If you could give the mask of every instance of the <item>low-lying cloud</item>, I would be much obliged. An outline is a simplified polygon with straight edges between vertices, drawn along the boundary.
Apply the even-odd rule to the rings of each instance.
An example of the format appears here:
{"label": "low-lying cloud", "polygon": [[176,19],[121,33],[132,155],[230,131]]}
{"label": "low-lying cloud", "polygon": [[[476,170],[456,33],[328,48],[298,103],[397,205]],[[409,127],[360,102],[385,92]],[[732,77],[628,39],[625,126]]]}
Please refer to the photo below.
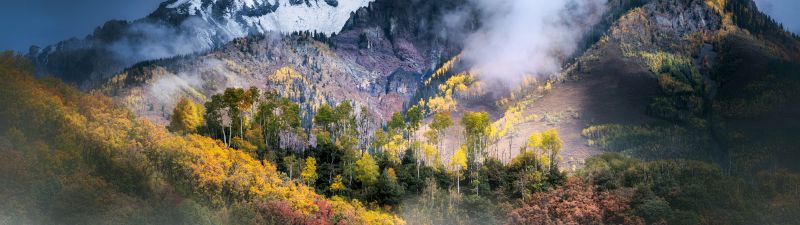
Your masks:
{"label": "low-lying cloud", "polygon": [[538,0],[471,0],[480,10],[482,26],[465,40],[464,60],[478,70],[482,79],[496,79],[502,81],[513,82],[517,81],[524,75],[542,76],[558,72],[566,58],[576,51],[583,36],[590,28],[598,22],[606,10],[607,0],[556,0],[552,1]]}
{"label": "low-lying cloud", "polygon": [[122,58],[127,60],[129,64],[135,63],[144,60],[167,58],[180,55],[186,55],[213,48],[216,40],[229,40],[234,37],[226,33],[220,33],[209,23],[199,18],[194,17],[190,17],[177,26],[164,24],[144,22],[135,22],[127,29],[121,39],[111,44],[109,49]]}

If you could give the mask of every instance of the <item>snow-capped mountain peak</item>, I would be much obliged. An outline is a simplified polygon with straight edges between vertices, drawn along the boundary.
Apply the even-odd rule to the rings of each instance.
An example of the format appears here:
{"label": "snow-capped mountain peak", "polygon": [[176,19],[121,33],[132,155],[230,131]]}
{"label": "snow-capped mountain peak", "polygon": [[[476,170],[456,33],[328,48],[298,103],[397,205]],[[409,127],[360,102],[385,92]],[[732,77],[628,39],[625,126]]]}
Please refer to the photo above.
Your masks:
{"label": "snow-capped mountain peak", "polygon": [[278,0],[173,0],[162,5],[160,10],[171,11],[170,15],[178,15],[182,17],[190,16],[196,16],[206,21],[219,26],[228,32],[232,32],[231,36],[241,36],[252,32],[259,33],[270,31],[277,31],[283,33],[287,33],[295,31],[315,31],[328,34],[338,32],[350,17],[351,12],[368,5],[372,0],[346,0],[342,1],[332,0],[291,0],[282,2]]}
{"label": "snow-capped mountain peak", "polygon": [[[132,22],[122,21],[110,21],[100,27],[88,38],[65,41],[43,49],[33,48],[30,54],[40,69],[41,74],[55,74],[68,80],[82,81],[89,80],[101,80],[127,67],[143,61],[191,54],[211,49],[224,44],[236,38],[275,32],[287,34],[296,31],[309,31],[327,34],[339,32],[348,20],[353,12],[362,7],[366,7],[374,0],[170,0],[161,4],[158,9],[146,17]],[[84,53],[87,57],[73,57]],[[88,54],[93,52],[100,54]]]}

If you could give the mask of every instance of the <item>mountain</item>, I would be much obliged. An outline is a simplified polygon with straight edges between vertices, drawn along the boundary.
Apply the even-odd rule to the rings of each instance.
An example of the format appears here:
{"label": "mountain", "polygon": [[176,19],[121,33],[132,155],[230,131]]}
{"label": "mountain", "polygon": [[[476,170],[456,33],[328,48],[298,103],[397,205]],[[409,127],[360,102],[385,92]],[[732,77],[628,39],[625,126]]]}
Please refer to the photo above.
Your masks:
{"label": "mountain", "polygon": [[171,0],[161,4],[156,11],[144,18],[132,22],[115,20],[107,22],[83,39],[73,38],[44,48],[32,47],[28,55],[36,65],[38,74],[52,75],[77,84],[86,85],[98,82],[138,62],[191,54],[207,51],[222,45],[236,38],[269,32],[288,33],[296,31],[313,31],[328,35],[339,31],[354,11],[369,4],[370,0],[345,1],[341,3],[335,0],[319,1],[290,1],[286,2],[261,0],[209,0],[175,1]]}
{"label": "mountain", "polygon": [[[207,39],[197,46],[206,50],[186,55],[154,60],[140,60],[120,72],[83,80],[84,87],[100,90],[116,98],[135,112],[159,124],[166,124],[177,101],[183,96],[202,102],[230,87],[253,87],[274,91],[301,104],[305,128],[310,128],[316,109],[321,105],[350,101],[358,108],[365,107],[374,117],[374,126],[389,120],[392,114],[420,104],[430,115],[436,111],[425,104],[444,99],[454,99],[454,115],[457,120],[463,112],[480,110],[490,112],[499,133],[492,142],[499,154],[510,160],[526,143],[520,138],[546,128],[559,128],[568,148],[562,166],[581,165],[586,158],[604,151],[606,147],[584,144],[592,139],[586,132],[594,125],[615,124],[638,126],[664,121],[712,130],[692,141],[718,152],[700,158],[714,158],[724,154],[724,143],[714,139],[719,131],[713,128],[718,115],[756,114],[765,110],[745,107],[778,107],[773,105],[753,105],[735,94],[758,82],[766,82],[759,75],[734,73],[721,69],[719,63],[729,63],[727,54],[764,55],[751,73],[758,74],[771,70],[770,65],[798,61],[797,37],[784,30],[747,0],[715,1],[698,0],[672,1],[610,1],[605,4],[608,9],[584,36],[573,58],[565,60],[562,72],[543,78],[549,82],[527,82],[522,86],[499,90],[488,88],[479,79],[466,84],[467,91],[444,93],[443,85],[470,74],[470,66],[459,58],[466,36],[482,26],[480,5],[464,0],[442,1],[402,1],[379,0],[372,2],[339,2],[295,1],[279,4],[254,1],[167,1],[146,18],[114,29],[113,21],[85,40],[122,40],[131,35],[110,32],[154,21],[207,34],[193,37],[222,37]],[[686,62],[686,75],[664,76],[660,60]],[[785,85],[772,104],[785,104],[792,85]],[[96,51],[90,54],[63,53],[70,59],[87,59],[100,54]],[[658,158],[684,151],[674,147],[661,152]],[[448,146],[457,146],[462,142],[457,135],[445,141]],[[448,20],[456,13],[466,13],[465,19],[454,23]],[[678,82],[686,93],[675,93],[669,82]],[[323,33],[308,31],[284,33],[316,27]],[[745,54],[730,46],[749,46]],[[193,20],[212,27],[188,25]],[[753,93],[766,99],[768,93]],[[727,109],[716,113],[715,106]],[[110,71],[92,70],[94,74]],[[153,43],[139,42],[143,47]],[[625,86],[625,92],[616,91]]]}
{"label": "mountain", "polygon": [[268,33],[240,38],[205,53],[139,63],[103,81],[99,86],[108,94],[119,97],[132,109],[154,121],[165,123],[179,96],[190,96],[198,101],[206,101],[208,97],[229,87],[240,87],[253,86],[264,89],[273,90],[302,104],[309,118],[320,104],[337,103],[346,100],[353,101],[358,108],[362,106],[368,107],[380,121],[388,120],[393,112],[401,111],[415,93],[424,75],[435,68],[443,60],[455,55],[460,49],[456,42],[449,41],[441,35],[443,24],[430,23],[461,4],[448,1],[422,2],[414,4],[396,1],[379,0],[362,9],[357,10],[339,33],[330,37],[320,34],[301,32],[286,36],[275,33]]}
{"label": "mountain", "polygon": [[[13,88],[0,90],[0,159],[0,175],[12,181],[0,195],[14,197],[1,207],[23,204],[27,208],[0,215],[47,222],[69,217],[65,223],[188,223],[190,217],[211,224],[633,224],[794,224],[800,211],[800,150],[796,131],[800,123],[800,39],[758,10],[752,0],[582,0],[562,2],[443,0],[310,1],[171,0],[147,17],[133,22],[109,22],[88,38],[71,40],[31,56],[33,65],[8,53],[0,56],[0,80]],[[514,63],[483,67],[476,66],[498,54],[475,58],[473,48],[497,48]],[[89,95],[51,78],[33,79],[26,73],[50,71],[88,91]],[[501,74],[516,64],[540,66],[556,70],[524,70],[526,74]],[[538,22],[524,14],[549,12],[520,6],[554,8],[561,10]],[[126,57],[129,49],[162,55]],[[109,202],[115,206],[106,211],[96,210]],[[72,208],[73,203],[87,203],[88,207]],[[116,42],[132,48],[121,51]],[[154,38],[169,37],[162,45]],[[147,208],[141,215],[128,212]],[[102,196],[88,190],[103,189]]]}
{"label": "mountain", "polygon": [[339,32],[344,24],[350,17],[353,11],[366,6],[370,0],[344,1],[340,4],[337,0],[327,0],[323,2],[317,0],[311,1],[307,0],[303,1],[292,0],[282,4],[278,1],[272,2],[265,0],[217,0],[213,1],[203,0],[176,0],[162,3],[158,9],[146,18],[153,20],[167,21],[172,24],[176,25],[184,23],[189,19],[194,17],[214,26],[217,31],[233,37],[241,37],[251,34],[262,34],[269,31],[276,31],[282,33],[289,33],[295,31],[315,31],[320,33],[329,34]]}
{"label": "mountain", "polygon": [[[716,104],[714,100],[725,98],[716,91],[745,88],[746,83],[731,87],[719,80],[715,63],[736,36],[754,38],[771,50],[764,55],[790,61],[797,60],[796,39],[789,33],[767,25],[746,25],[743,20],[725,19],[758,16],[751,21],[770,21],[746,1],[715,2],[698,0],[677,2],[655,1],[611,1],[607,3],[609,9],[586,37],[574,60],[567,61],[563,71],[550,77],[553,90],[543,91],[541,81],[503,91],[481,88],[481,81],[466,85],[474,90],[449,93],[457,103],[453,113],[457,120],[462,112],[481,110],[492,113],[499,136],[492,142],[500,155],[509,160],[526,144],[523,138],[536,131],[554,127],[559,129],[568,148],[562,166],[581,165],[586,158],[604,151],[601,147],[588,145],[584,129],[593,125],[612,124],[642,125],[662,120],[705,124],[709,123],[708,106],[691,109],[685,106],[698,99],[706,99],[703,104]],[[378,0],[356,11],[339,33],[330,37],[302,32],[287,36],[268,34],[241,38],[206,53],[140,63],[105,81],[101,86],[105,93],[116,97],[140,115],[160,124],[167,124],[171,109],[182,95],[201,102],[229,87],[253,86],[267,90],[273,90],[301,104],[307,128],[318,106],[350,100],[359,108],[364,105],[375,117],[375,122],[388,121],[392,113],[448,95],[442,92],[441,85],[450,82],[453,76],[469,72],[470,67],[457,56],[462,50],[463,35],[481,24],[477,19],[463,22],[457,28],[441,22],[454,11],[478,14],[479,8],[468,1],[405,2]],[[698,90],[694,95],[666,97],[657,70],[653,69],[652,56],[673,55],[696,63],[698,74],[689,85]],[[678,98],[667,108],[656,109],[654,99]],[[445,141],[447,146],[457,146],[461,141],[457,135]],[[656,113],[657,109],[675,111],[668,114]],[[740,27],[758,27],[763,30],[748,30]],[[450,129],[454,132],[462,128],[457,125]],[[703,146],[717,146],[706,142]]]}
{"label": "mountain", "polygon": [[[628,10],[613,22],[602,38],[556,76],[550,78],[551,82],[533,84],[522,88],[503,100],[510,102],[496,112],[499,132],[508,132],[493,142],[503,147],[498,154],[510,158],[527,143],[522,138],[545,129],[556,128],[562,136],[566,151],[562,152],[562,168],[580,168],[588,157],[610,151],[621,152],[642,159],[686,158],[717,162],[731,173],[756,170],[769,166],[761,163],[782,161],[782,166],[794,167],[791,159],[797,159],[793,138],[785,135],[791,127],[800,126],[796,121],[800,114],[796,106],[800,101],[795,95],[798,78],[793,70],[800,61],[800,42],[797,37],[779,27],[766,15],[758,11],[753,1],[693,1],[647,1]],[[755,155],[755,149],[764,149],[767,142],[775,144],[770,152],[772,160],[754,162],[745,157]],[[762,133],[755,130],[771,131]]]}

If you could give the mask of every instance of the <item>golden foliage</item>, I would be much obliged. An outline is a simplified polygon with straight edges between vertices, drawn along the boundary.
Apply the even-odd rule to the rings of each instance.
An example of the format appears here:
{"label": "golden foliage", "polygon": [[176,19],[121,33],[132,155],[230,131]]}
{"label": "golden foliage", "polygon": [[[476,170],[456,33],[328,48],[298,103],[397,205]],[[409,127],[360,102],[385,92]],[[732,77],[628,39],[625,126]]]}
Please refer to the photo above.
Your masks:
{"label": "golden foliage", "polygon": [[388,160],[396,165],[400,164],[400,156],[404,150],[406,150],[407,146],[406,141],[401,134],[393,135],[390,140],[383,148],[387,156]]}
{"label": "golden foliage", "polygon": [[370,154],[363,154],[362,158],[356,162],[357,167],[356,168],[356,179],[362,183],[366,185],[371,185],[376,182],[379,175],[379,168],[377,164]]}
{"label": "golden foliage", "polygon": [[[272,202],[288,202],[291,211],[314,218],[329,215],[331,220],[347,217],[349,222],[357,224],[376,224],[381,223],[404,224],[398,217],[366,209],[358,203],[327,199],[317,194],[307,186],[283,181],[274,165],[268,162],[260,162],[244,152],[226,147],[218,141],[198,135],[179,136],[173,135],[147,121],[137,118],[128,110],[120,107],[109,98],[98,94],[83,94],[71,87],[54,80],[36,80],[22,64],[7,56],[1,56],[0,61],[0,79],[5,85],[13,88],[0,89],[0,133],[10,133],[22,140],[39,140],[36,144],[26,145],[39,151],[49,152],[48,157],[55,159],[46,167],[63,169],[65,173],[75,174],[75,165],[88,165],[96,171],[101,182],[106,182],[127,193],[146,193],[150,191],[174,190],[179,194],[209,206],[224,206],[239,203],[251,204],[255,200],[264,200]],[[321,211],[320,205],[334,204],[333,211]],[[176,193],[152,193],[158,195],[172,195]],[[172,187],[165,189],[164,184]]]}
{"label": "golden foliage", "polygon": [[431,98],[428,102],[428,106],[430,110],[431,111],[435,113],[440,113],[447,112],[451,111],[455,109],[457,105],[457,102],[453,99],[451,95],[447,95],[443,97],[439,96]]}
{"label": "golden foliage", "polygon": [[317,170],[316,165],[316,159],[312,157],[307,157],[305,162],[305,166],[302,171],[301,173],[301,177],[305,183],[309,185],[313,185],[316,181],[318,177],[316,170]]}
{"label": "golden foliage", "polygon": [[430,165],[439,155],[439,152],[437,148],[433,145],[429,144],[423,144],[421,148],[425,159]]}
{"label": "golden foliage", "polygon": [[283,96],[292,98],[296,97],[300,97],[302,94],[303,86],[309,85],[309,81],[301,74],[293,68],[288,66],[277,69],[272,75],[267,77],[272,84],[276,86],[278,92]]}
{"label": "golden foliage", "polygon": [[340,175],[336,175],[336,177],[334,177],[334,179],[329,188],[332,192],[340,192],[346,189],[346,188],[343,182],[343,177]]}
{"label": "golden foliage", "polygon": [[203,107],[186,98],[181,98],[174,110],[171,119],[168,129],[171,131],[181,133],[189,133],[193,132],[200,126],[204,123],[203,114]]}
{"label": "golden foliage", "polygon": [[462,53],[452,58],[452,59],[446,62],[434,72],[428,80],[426,80],[426,84],[429,84],[431,80],[435,78],[443,75],[449,72],[458,61],[459,63],[461,56],[464,54]]}
{"label": "golden foliage", "polygon": [[453,166],[455,171],[458,171],[467,169],[467,157],[466,146],[462,145],[454,154],[452,157],[450,162],[451,166]]}

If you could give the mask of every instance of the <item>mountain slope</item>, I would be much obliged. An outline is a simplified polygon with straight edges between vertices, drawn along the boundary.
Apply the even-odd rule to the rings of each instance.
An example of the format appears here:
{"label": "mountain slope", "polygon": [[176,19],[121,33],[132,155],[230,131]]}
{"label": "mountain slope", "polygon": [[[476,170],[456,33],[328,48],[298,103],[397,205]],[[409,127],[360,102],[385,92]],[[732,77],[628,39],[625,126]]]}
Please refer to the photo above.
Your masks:
{"label": "mountain slope", "polygon": [[[423,76],[444,58],[448,58],[460,50],[456,44],[439,35],[441,25],[432,25],[423,21],[439,18],[464,2],[437,1],[408,4],[396,1],[381,0],[357,11],[339,35],[329,37],[303,32],[285,36],[273,33],[237,39],[208,53],[140,63],[103,82],[102,89],[108,94],[119,98],[137,113],[163,125],[170,111],[181,96],[188,96],[200,101],[229,87],[247,87],[252,86],[273,90],[302,104],[307,119],[310,120],[314,110],[322,103],[335,103],[347,100],[354,101],[356,108],[367,107],[376,117],[378,122],[387,120],[393,112],[401,111],[415,92]],[[293,71],[296,76],[289,79],[281,78],[281,71]]]}
{"label": "mountain slope", "polygon": [[0,168],[4,180],[0,194],[7,200],[0,203],[0,219],[5,222],[25,224],[110,224],[168,224],[183,223],[226,224],[403,224],[402,220],[394,216],[366,209],[359,203],[336,198],[330,199],[315,193],[313,189],[285,178],[273,164],[265,161],[259,162],[246,153],[225,147],[219,141],[198,135],[178,136],[137,117],[123,107],[116,106],[110,98],[96,94],[85,94],[56,80],[36,80],[27,61],[8,52],[0,56],[0,81],[16,88],[0,90],[0,124],[3,128],[0,138],[0,159],[4,162]]}
{"label": "mountain slope", "polygon": [[[751,1],[655,1],[644,1],[621,14],[610,26],[602,39],[554,76],[536,79],[528,78],[521,87],[512,89],[508,95],[491,98],[491,93],[481,92],[481,82],[472,83],[465,93],[453,94],[459,112],[481,110],[492,112],[495,119],[494,129],[498,136],[490,138],[490,155],[497,155],[503,160],[511,160],[527,143],[527,136],[552,128],[557,129],[565,142],[561,167],[581,167],[585,158],[606,151],[622,151],[642,158],[687,157],[721,162],[726,156],[730,140],[718,139],[735,131],[713,128],[721,123],[738,124],[734,117],[717,118],[716,113],[729,114],[736,110],[713,108],[719,105],[725,107],[749,105],[751,110],[769,110],[766,106],[779,110],[791,106],[795,100],[789,96],[795,86],[789,75],[781,75],[771,83],[765,82],[763,77],[781,70],[777,68],[768,69],[768,65],[794,65],[798,60],[791,49],[798,48],[797,39],[784,31],[773,30],[766,25],[760,27],[760,33],[739,27],[731,18],[751,18],[755,21],[771,21],[755,8],[739,9],[733,5]],[[605,129],[608,139],[614,139],[618,146],[609,148],[609,140],[594,135],[595,129],[608,124],[631,125],[626,132],[612,136],[613,130]],[[434,92],[438,91],[436,87],[452,76],[468,72],[468,66],[456,60],[453,67],[447,67],[440,82],[432,85]],[[662,59],[665,65],[671,60],[687,72],[686,77],[662,70]],[[757,84],[760,91],[755,95],[770,98],[742,100],[742,91],[755,88]],[[462,143],[460,135],[450,135],[445,146],[458,146]],[[689,88],[690,92],[676,94],[672,82],[682,79],[679,84]],[[793,121],[800,116],[794,113],[783,113],[780,121]],[[659,143],[642,140],[661,139],[665,134],[679,137]],[[756,52],[742,53],[732,46],[746,46]],[[650,126],[658,123],[657,132],[637,126]],[[744,62],[739,60],[746,55],[760,59]],[[737,76],[734,83],[719,77]],[[777,93],[767,92],[762,87],[774,87]],[[457,126],[447,131],[454,134],[462,128]],[[735,92],[736,103],[726,101]],[[792,152],[785,148],[793,145],[782,145],[780,152]],[[648,134],[632,133],[637,130],[647,130]],[[498,104],[485,106],[480,104],[494,101]],[[421,97],[430,104],[433,98]],[[724,65],[718,61],[735,60]],[[738,53],[743,55],[731,55],[731,49]],[[460,112],[453,114],[458,122]]]}
{"label": "mountain slope", "polygon": [[171,0],[161,4],[159,8],[147,17],[134,21],[110,21],[99,27],[91,34],[82,39],[72,38],[44,48],[32,47],[28,55],[36,65],[38,74],[54,75],[67,81],[83,85],[94,85],[125,68],[142,61],[192,54],[213,49],[238,37],[271,32],[289,33],[295,31],[314,31],[326,34],[338,32],[353,12],[359,8],[367,6],[369,0],[347,1],[340,3],[334,1],[301,3],[296,1],[272,3],[266,0],[201,0],[183,1]]}

